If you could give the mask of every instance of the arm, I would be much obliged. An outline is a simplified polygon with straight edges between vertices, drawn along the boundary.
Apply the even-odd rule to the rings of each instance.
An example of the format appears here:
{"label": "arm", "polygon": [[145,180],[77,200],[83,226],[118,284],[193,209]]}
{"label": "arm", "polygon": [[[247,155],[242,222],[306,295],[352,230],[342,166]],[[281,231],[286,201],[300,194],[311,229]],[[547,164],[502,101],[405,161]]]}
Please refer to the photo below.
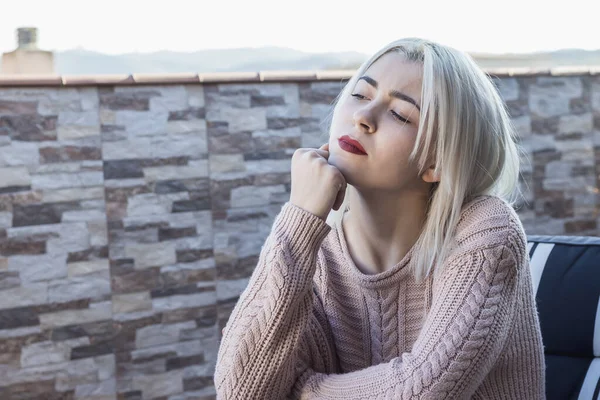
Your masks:
{"label": "arm", "polygon": [[332,374],[314,373],[305,380],[301,398],[306,399],[407,399],[411,398],[454,399],[470,398],[490,370],[501,353],[513,320],[517,294],[517,284],[523,253],[510,245],[503,245],[470,251],[449,260],[435,284],[431,309],[412,351],[388,362],[346,374]]}
{"label": "arm", "polygon": [[311,365],[320,371],[333,371],[334,353],[327,350],[320,359],[315,352],[333,348],[322,340],[328,338],[327,330],[322,324],[324,314],[313,284],[313,279],[317,266],[318,249],[330,228],[322,219],[287,202],[274,222],[272,230],[263,247],[258,262],[247,287],[240,297],[227,324],[219,350],[215,374],[215,383],[218,399],[282,399],[290,393],[296,380]]}

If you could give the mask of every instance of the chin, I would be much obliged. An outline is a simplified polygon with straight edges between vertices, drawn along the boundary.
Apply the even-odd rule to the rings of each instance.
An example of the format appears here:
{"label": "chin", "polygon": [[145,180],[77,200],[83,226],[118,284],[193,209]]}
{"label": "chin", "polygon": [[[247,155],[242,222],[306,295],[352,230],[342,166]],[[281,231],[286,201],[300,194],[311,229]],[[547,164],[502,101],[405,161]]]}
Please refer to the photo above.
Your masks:
{"label": "chin", "polygon": [[342,174],[346,180],[349,185],[355,186],[357,179],[360,175],[364,175],[364,167],[361,168],[356,162],[352,162],[352,158],[346,157],[339,154],[345,152],[337,147],[335,151],[330,153],[330,158],[329,156],[328,162],[339,170]]}

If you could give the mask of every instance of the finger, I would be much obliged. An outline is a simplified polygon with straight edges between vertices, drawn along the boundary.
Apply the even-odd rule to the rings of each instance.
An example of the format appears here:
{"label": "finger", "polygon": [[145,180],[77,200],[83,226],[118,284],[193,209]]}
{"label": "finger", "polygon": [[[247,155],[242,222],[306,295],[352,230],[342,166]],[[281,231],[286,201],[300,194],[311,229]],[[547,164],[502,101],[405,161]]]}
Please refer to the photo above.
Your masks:
{"label": "finger", "polygon": [[322,145],[319,149],[322,150],[329,151],[329,143],[326,143]]}
{"label": "finger", "polygon": [[343,183],[337,194],[332,208],[336,211],[340,208],[343,203],[345,197],[347,185],[346,183]]}
{"label": "finger", "polygon": [[313,149],[313,152],[317,153],[320,156],[326,159],[328,159],[330,154],[329,151],[320,149]]}

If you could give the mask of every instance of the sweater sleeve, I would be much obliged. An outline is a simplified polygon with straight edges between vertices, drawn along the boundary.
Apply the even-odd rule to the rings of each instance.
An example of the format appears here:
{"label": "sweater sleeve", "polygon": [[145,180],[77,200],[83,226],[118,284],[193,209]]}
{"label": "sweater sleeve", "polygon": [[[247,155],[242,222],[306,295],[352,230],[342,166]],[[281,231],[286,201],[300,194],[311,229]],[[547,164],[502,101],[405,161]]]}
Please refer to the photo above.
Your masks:
{"label": "sweater sleeve", "polygon": [[[513,323],[519,277],[523,272],[523,243],[515,245],[506,244],[470,251],[453,257],[445,265],[434,285],[431,307],[420,333],[411,351],[403,354],[389,362],[345,374],[312,373],[304,376],[300,399],[411,399],[416,398],[439,399],[461,399],[470,398],[500,356]],[[523,241],[517,237],[516,242]]]}
{"label": "sweater sleeve", "polygon": [[277,217],[261,251],[258,263],[245,290],[241,295],[227,323],[219,349],[214,379],[218,399],[283,399],[290,395],[299,376],[309,368],[313,371],[334,372],[334,357],[327,330],[323,323],[324,314],[313,279],[317,268],[318,249],[331,228],[324,221],[312,214],[287,202]]}

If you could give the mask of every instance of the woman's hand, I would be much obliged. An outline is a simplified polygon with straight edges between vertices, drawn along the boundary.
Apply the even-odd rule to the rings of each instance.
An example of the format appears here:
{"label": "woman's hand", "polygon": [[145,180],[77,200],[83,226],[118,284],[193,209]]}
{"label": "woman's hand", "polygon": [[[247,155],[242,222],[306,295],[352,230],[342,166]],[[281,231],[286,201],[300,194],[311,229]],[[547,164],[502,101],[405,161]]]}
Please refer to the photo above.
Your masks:
{"label": "woman's hand", "polygon": [[346,180],[338,169],[328,163],[329,153],[329,145],[325,144],[318,149],[306,148],[297,149],[292,157],[291,178],[291,189],[290,202],[295,205],[325,220],[332,208],[337,211],[343,202],[346,189]]}

